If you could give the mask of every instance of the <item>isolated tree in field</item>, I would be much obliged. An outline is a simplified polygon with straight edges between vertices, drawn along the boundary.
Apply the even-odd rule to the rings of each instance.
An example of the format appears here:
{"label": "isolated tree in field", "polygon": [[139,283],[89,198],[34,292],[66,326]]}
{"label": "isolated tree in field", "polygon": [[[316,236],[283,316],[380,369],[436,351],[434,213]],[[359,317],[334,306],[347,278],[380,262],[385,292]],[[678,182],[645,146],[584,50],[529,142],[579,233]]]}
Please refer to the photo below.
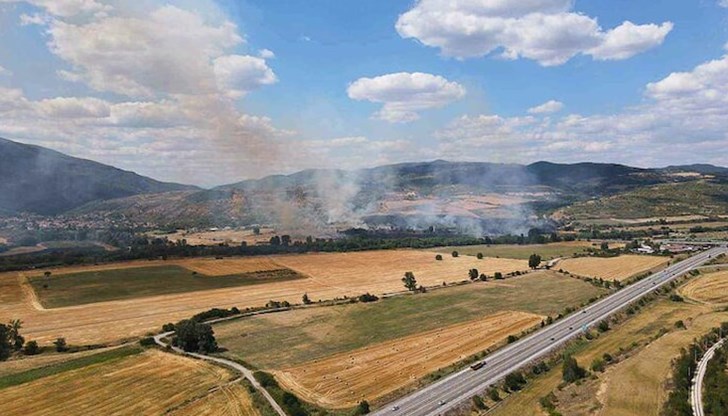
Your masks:
{"label": "isolated tree in field", "polygon": [[479,271],[476,269],[474,268],[469,270],[469,276],[470,280],[477,280],[479,276]]}
{"label": "isolated tree in field", "polygon": [[365,400],[360,401],[357,406],[355,411],[355,415],[364,415],[370,413],[370,407],[369,403]]}
{"label": "isolated tree in field", "polygon": [[48,278],[50,277],[52,273],[49,271],[45,271],[44,274],[45,277]]}
{"label": "isolated tree in field", "polygon": [[502,280],[503,278],[503,276],[501,272],[495,272],[494,274],[494,278],[498,280]]}
{"label": "isolated tree in field", "polygon": [[261,232],[260,227],[254,227],[253,230],[253,234],[257,236],[260,235]]}
{"label": "isolated tree in field", "polygon": [[484,257],[483,253],[477,253],[476,257],[478,258],[476,259],[483,259]]}
{"label": "isolated tree in field", "polygon": [[68,347],[65,338],[61,337],[58,337],[53,343],[57,352],[64,352],[68,350]]}
{"label": "isolated tree in field", "polygon": [[605,251],[609,249],[609,245],[608,242],[604,241],[605,242],[602,242],[600,247],[601,249],[601,250]]}
{"label": "isolated tree in field", "polygon": [[18,351],[21,350],[25,342],[24,337],[20,335],[20,330],[22,327],[22,322],[16,318],[9,323],[11,341],[13,345],[14,350]]}
{"label": "isolated tree in field", "polygon": [[304,295],[302,297],[302,302],[307,305],[312,303],[309,297],[305,292]]}
{"label": "isolated tree in field", "polygon": [[532,254],[529,258],[529,267],[532,269],[536,269],[540,264],[542,259],[540,255],[536,254]]}
{"label": "isolated tree in field", "polygon": [[436,260],[438,261],[442,261],[443,259],[442,255],[438,254],[435,257]]}
{"label": "isolated tree in field", "polygon": [[417,282],[413,272],[409,271],[411,272],[406,272],[403,278],[401,279],[404,285],[408,290],[413,292],[417,290]]}
{"label": "isolated tree in field", "polygon": [[565,356],[562,369],[562,377],[564,381],[568,383],[572,383],[585,377],[586,377],[587,373],[585,369],[579,366],[577,360],[571,356]]}
{"label": "isolated tree in field", "polygon": [[452,257],[457,258],[459,255],[458,251],[453,251],[452,253]]}
{"label": "isolated tree in field", "polygon": [[23,351],[25,355],[36,355],[40,353],[40,349],[36,341],[32,340],[26,343]]}

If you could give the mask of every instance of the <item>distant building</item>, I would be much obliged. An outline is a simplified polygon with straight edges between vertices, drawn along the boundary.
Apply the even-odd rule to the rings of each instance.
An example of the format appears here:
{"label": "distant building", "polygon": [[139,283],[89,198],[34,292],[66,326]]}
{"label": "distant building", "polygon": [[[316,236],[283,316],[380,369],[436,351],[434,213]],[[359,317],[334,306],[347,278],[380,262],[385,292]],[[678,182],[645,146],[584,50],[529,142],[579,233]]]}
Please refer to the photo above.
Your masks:
{"label": "distant building", "polygon": [[637,251],[635,252],[646,254],[654,254],[655,252],[655,250],[651,247],[643,244],[635,250]]}

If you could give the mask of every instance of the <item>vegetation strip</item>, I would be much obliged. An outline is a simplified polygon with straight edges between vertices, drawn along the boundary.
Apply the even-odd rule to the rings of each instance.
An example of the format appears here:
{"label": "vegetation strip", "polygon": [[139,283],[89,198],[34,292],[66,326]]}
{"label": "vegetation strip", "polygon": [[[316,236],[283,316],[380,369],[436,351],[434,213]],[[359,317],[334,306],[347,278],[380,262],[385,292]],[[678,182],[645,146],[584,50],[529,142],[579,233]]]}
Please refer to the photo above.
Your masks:
{"label": "vegetation strip", "polygon": [[137,346],[129,346],[99,353],[93,355],[40,368],[30,370],[0,378],[0,389],[6,388],[30,382],[42,378],[85,367],[90,365],[102,363],[123,358],[141,353],[143,349]]}

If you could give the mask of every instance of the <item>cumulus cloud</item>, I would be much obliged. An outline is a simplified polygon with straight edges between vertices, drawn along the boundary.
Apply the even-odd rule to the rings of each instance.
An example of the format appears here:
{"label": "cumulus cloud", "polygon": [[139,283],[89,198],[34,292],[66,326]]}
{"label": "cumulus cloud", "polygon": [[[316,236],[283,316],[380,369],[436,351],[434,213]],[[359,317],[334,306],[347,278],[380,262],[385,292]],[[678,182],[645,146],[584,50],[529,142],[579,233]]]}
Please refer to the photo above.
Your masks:
{"label": "cumulus cloud", "polygon": [[465,96],[466,90],[462,85],[448,80],[440,76],[420,72],[411,73],[401,72],[370,78],[361,78],[350,84],[347,90],[348,96],[352,99],[361,101],[363,100],[378,103],[383,103],[383,107],[373,115],[374,118],[393,123],[404,123],[417,120],[421,111],[445,106]]}
{"label": "cumulus cloud", "polygon": [[573,0],[516,1],[496,0],[419,0],[410,10],[400,15],[395,27],[401,37],[416,39],[425,45],[439,48],[443,55],[458,58],[482,57],[499,51],[501,57],[508,59],[524,58],[534,60],[545,66],[562,65],[577,54],[589,55],[599,60],[614,60],[625,59],[661,44],[672,29],[672,23],[637,25],[627,21],[612,30],[605,30],[599,26],[596,19],[573,11]]}
{"label": "cumulus cloud", "polygon": [[548,114],[558,112],[564,108],[564,104],[562,102],[554,100],[550,100],[542,104],[528,109],[528,113],[533,114]]}
{"label": "cumulus cloud", "polygon": [[12,75],[12,72],[9,70],[8,70],[2,66],[0,66],[0,76],[8,76]]}
{"label": "cumulus cloud", "polygon": [[728,0],[719,0],[718,3],[719,6],[721,7],[728,8]]}
{"label": "cumulus cloud", "polygon": [[705,162],[724,165],[727,157],[728,135],[726,128],[728,121],[728,55],[697,66],[691,71],[673,73],[660,80],[645,85],[645,102],[612,114],[597,114],[591,115],[569,114],[557,119],[526,117],[503,117],[496,115],[472,115],[459,117],[436,133],[441,154],[453,158],[471,160],[483,159],[519,162],[541,160],[572,162],[584,160],[627,163],[651,167],[657,164]]}
{"label": "cumulus cloud", "polygon": [[214,61],[214,71],[219,88],[235,97],[241,96],[264,85],[270,85],[277,82],[277,78],[273,71],[267,65],[265,59],[251,56],[231,55],[216,58]]}

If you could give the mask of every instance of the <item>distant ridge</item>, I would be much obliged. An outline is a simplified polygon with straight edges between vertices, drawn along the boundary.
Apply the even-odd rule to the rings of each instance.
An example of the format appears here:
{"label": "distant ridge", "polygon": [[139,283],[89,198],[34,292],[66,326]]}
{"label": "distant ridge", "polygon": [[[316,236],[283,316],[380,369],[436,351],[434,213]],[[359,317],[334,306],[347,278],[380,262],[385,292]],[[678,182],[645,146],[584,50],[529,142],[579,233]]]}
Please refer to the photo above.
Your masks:
{"label": "distant ridge", "polygon": [[76,158],[42,147],[20,143],[0,138],[0,214],[27,212],[46,215],[58,214],[78,207],[92,201],[105,200],[143,194],[185,190],[197,190],[197,187],[157,181],[137,174],[92,161]]}

